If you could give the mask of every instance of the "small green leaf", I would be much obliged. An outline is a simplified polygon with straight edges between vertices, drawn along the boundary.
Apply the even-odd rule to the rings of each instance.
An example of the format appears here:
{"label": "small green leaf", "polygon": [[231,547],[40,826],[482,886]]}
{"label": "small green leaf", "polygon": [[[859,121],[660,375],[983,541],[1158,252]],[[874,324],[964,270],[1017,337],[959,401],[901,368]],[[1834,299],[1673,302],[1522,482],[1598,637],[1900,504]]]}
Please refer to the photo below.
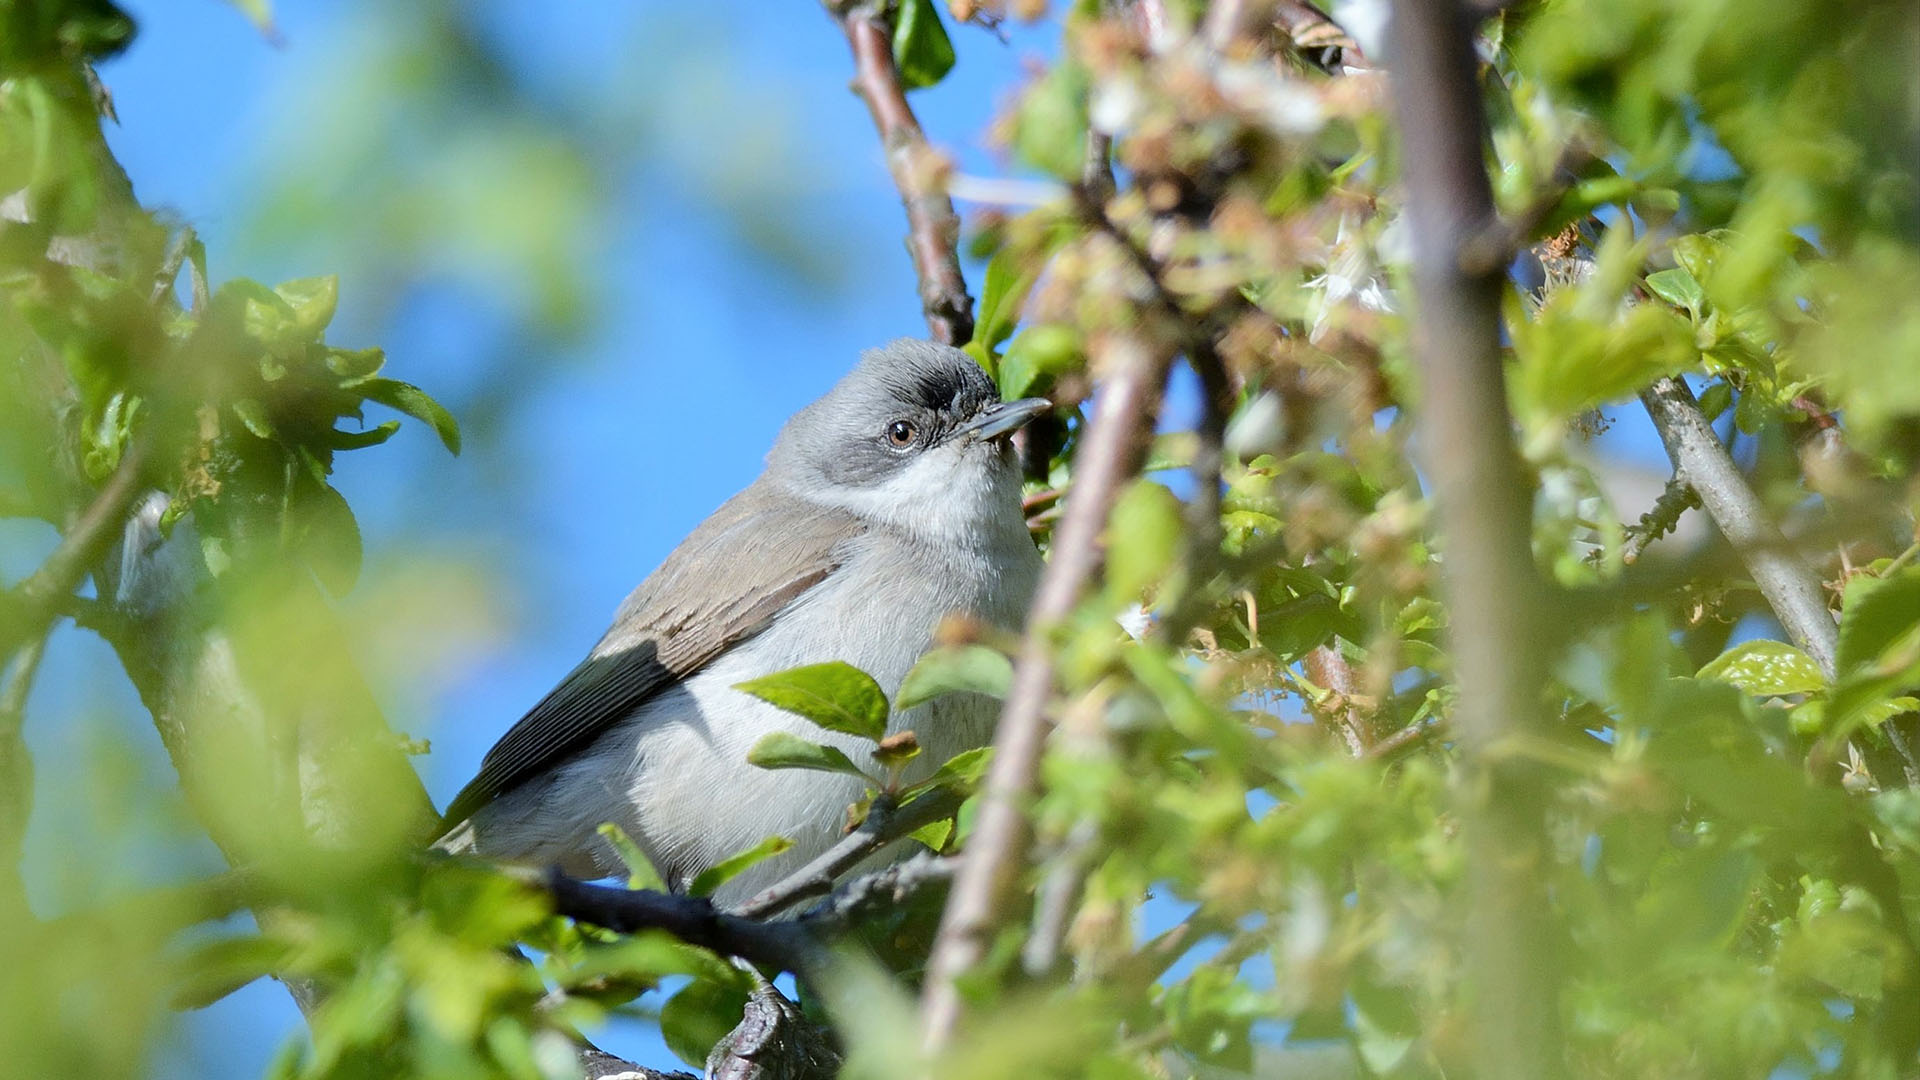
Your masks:
{"label": "small green leaf", "polygon": [[982,344],[991,352],[1009,337],[1018,321],[1019,309],[1034,281],[1034,275],[1023,271],[1012,246],[1003,246],[989,261],[974,334],[974,342]]}
{"label": "small green leaf", "polygon": [[357,432],[334,429],[327,435],[326,444],[333,449],[342,451],[366,448],[382,444],[390,439],[400,428],[400,421],[386,421],[373,428]]}
{"label": "small green leaf", "polygon": [[773,732],[761,737],[749,751],[747,759],[750,764],[768,770],[799,769],[839,773],[856,776],[872,781],[870,777],[837,748],[807,741],[787,732]]}
{"label": "small green leaf", "polygon": [[336,276],[330,275],[292,280],[276,286],[274,292],[287,304],[291,317],[286,335],[302,341],[317,341],[336,313],[338,298],[338,280]]}
{"label": "small green leaf", "polygon": [[1030,327],[1013,339],[1001,361],[999,383],[1003,398],[1009,400],[1046,392],[1060,376],[1084,366],[1085,357],[1079,332],[1065,325],[1049,324]]}
{"label": "small green leaf", "polygon": [[898,10],[892,41],[893,57],[903,85],[908,90],[936,85],[955,65],[955,52],[932,0],[902,0]]}
{"label": "small green leaf", "polygon": [[1077,181],[1083,164],[1089,78],[1086,70],[1076,63],[1064,62],[1054,66],[1045,76],[1026,91],[1015,111],[1012,141],[1015,149],[1022,159],[1061,180]]}
{"label": "small green leaf", "polygon": [[841,661],[799,667],[738,684],[734,687],[801,716],[826,729],[879,741],[885,734],[889,708],[885,694],[871,676]]}
{"label": "small green leaf", "polygon": [[696,896],[708,896],[717,888],[751,867],[769,858],[782,854],[792,848],[792,842],[783,836],[769,836],[754,846],[725,859],[697,875],[689,887],[689,894]]}
{"label": "small green leaf", "polygon": [[1705,298],[1704,291],[1699,282],[1685,268],[1674,268],[1647,275],[1645,282],[1649,290],[1668,303],[1697,315],[1703,309]]}
{"label": "small green leaf", "polygon": [[262,439],[273,440],[277,433],[264,405],[256,399],[246,398],[238,398],[229,403],[231,410],[249,432]]}
{"label": "small green leaf", "polygon": [[976,748],[961,752],[948,760],[931,776],[902,793],[907,797],[938,788],[950,788],[957,791],[970,792],[977,788],[992,760],[993,751],[991,746]]}
{"label": "small green leaf", "polygon": [[329,370],[351,383],[377,374],[385,364],[385,355],[383,349],[373,348],[355,350],[335,348],[328,348],[325,358],[325,363]]}
{"label": "small green leaf", "polygon": [[385,378],[372,378],[356,386],[364,398],[382,404],[427,423],[433,428],[450,453],[458,455],[461,447],[461,439],[457,423],[449,412],[429,395],[412,384]]}
{"label": "small green leaf", "polygon": [[1884,580],[1859,575],[1847,587],[1840,624],[1835,667],[1843,675],[1865,672],[1886,677],[1902,673],[1920,663],[1920,567],[1912,567]]}
{"label": "small green leaf", "polygon": [[730,1032],[743,1016],[748,997],[746,990],[697,979],[678,991],[661,1006],[658,1020],[662,1037],[671,1051],[685,1063],[696,1068],[704,1068],[706,1058],[716,1044]]}
{"label": "small green leaf", "polygon": [[1116,503],[1108,527],[1108,560],[1107,591],[1110,602],[1120,606],[1141,599],[1144,592],[1171,570],[1178,554],[1182,527],[1182,509],[1179,500],[1163,485],[1143,479],[1132,484]]}
{"label": "small green leaf", "polygon": [[983,645],[974,644],[936,648],[923,655],[903,680],[895,699],[895,710],[904,711],[944,695],[959,692],[971,692],[1003,699],[1011,680],[1012,663],[998,651]]}
{"label": "small green leaf", "polygon": [[645,889],[664,892],[668,889],[654,866],[630,836],[617,824],[608,822],[600,825],[597,830],[600,836],[607,841],[628,871],[628,888],[635,890]]}
{"label": "small green leaf", "polygon": [[909,837],[921,843],[929,849],[937,853],[943,851],[954,830],[954,821],[950,818],[933,822],[909,833]]}
{"label": "small green leaf", "polygon": [[1802,651],[1785,643],[1768,639],[1757,639],[1736,645],[1702,667],[1697,674],[1697,678],[1714,679],[1732,684],[1753,695],[1780,695],[1818,692],[1826,688],[1827,680],[1816,663]]}

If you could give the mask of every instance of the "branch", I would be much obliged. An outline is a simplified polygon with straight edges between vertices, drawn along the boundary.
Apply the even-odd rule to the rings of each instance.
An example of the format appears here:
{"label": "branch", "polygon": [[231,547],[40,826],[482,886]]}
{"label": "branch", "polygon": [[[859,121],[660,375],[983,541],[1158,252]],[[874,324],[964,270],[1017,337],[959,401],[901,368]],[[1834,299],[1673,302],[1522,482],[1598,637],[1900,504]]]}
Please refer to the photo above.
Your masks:
{"label": "branch", "polygon": [[543,889],[551,896],[556,914],[621,933],[660,929],[687,943],[810,979],[822,973],[831,938],[877,911],[896,909],[926,888],[946,885],[965,864],[962,859],[924,854],[849,881],[795,920],[782,920],[751,917],[716,909],[708,898],[595,884],[574,879],[556,869],[541,872],[506,866],[500,872]]}
{"label": "branch", "polygon": [[143,492],[142,473],[147,453],[145,440],[137,437],[128,443],[114,472],[64,534],[58,546],[36,570],[10,590],[5,599],[13,618],[0,631],[0,655],[11,654],[24,643],[42,636],[58,614],[60,603],[75,589],[116,538],[135,499]]}
{"label": "branch", "polygon": [[13,926],[29,916],[25,885],[20,870],[24,841],[31,812],[33,789],[33,767],[22,734],[25,703],[46,644],[44,636],[34,639],[20,649],[0,673],[0,916]]}
{"label": "branch", "polygon": [[1461,257],[1497,220],[1482,150],[1486,137],[1469,20],[1456,0],[1397,0],[1389,30],[1391,86],[1405,165],[1418,306],[1415,341],[1423,382],[1421,442],[1434,489],[1460,698],[1456,714],[1463,780],[1460,790],[1471,903],[1466,920],[1469,1039],[1482,1078],[1520,1080],[1561,1074],[1558,980],[1551,963],[1554,941],[1540,869],[1547,857],[1542,817],[1548,791],[1539,767],[1503,750],[1535,728],[1542,682],[1538,625],[1542,588],[1530,549],[1530,492],[1511,437],[1500,354],[1500,279],[1497,271],[1466,272]]}
{"label": "branch", "polygon": [[1303,659],[1303,667],[1309,682],[1328,692],[1329,701],[1311,706],[1313,712],[1338,734],[1351,756],[1357,759],[1369,756],[1369,725],[1364,712],[1353,702],[1356,686],[1351,669],[1346,660],[1334,645],[1324,645],[1311,650]]}
{"label": "branch", "polygon": [[1636,523],[1625,527],[1625,549],[1622,562],[1629,565],[1637,561],[1651,544],[1674,530],[1687,510],[1701,506],[1699,496],[1685,479],[1677,475],[1669,480],[1651,508]]}
{"label": "branch", "polygon": [[1006,916],[1032,840],[1025,809],[1037,786],[1037,771],[1048,729],[1045,709],[1053,688],[1051,633],[1072,611],[1100,561],[1098,538],[1122,486],[1138,470],[1169,362],[1165,354],[1131,338],[1110,338],[1095,344],[1113,351],[1105,367],[1114,374],[1102,389],[1075,465],[1075,478],[1028,621],[1028,628],[995,738],[995,746],[965,864],[954,883],[930,957],[922,1001],[922,1036],[926,1050],[938,1053],[953,1037],[962,1006],[956,980],[981,960],[989,936]]}
{"label": "branch", "polygon": [[907,245],[915,267],[923,311],[933,340],[951,346],[963,345],[973,337],[973,302],[968,295],[957,252],[961,224],[942,182],[943,163],[931,148],[910,106],[893,59],[890,28],[885,16],[871,6],[831,0],[826,4],[847,37],[856,68],[854,87],[866,103],[885,150],[888,169],[901,196],[908,220]]}
{"label": "branch", "polygon": [[766,922],[718,911],[707,898],[586,883],[553,869],[544,874],[543,886],[552,898],[556,914],[625,934],[648,929],[660,929],[687,943],[762,965],[805,975],[815,972],[825,956],[811,929],[798,922]]}
{"label": "branch", "polygon": [[895,806],[889,797],[877,798],[861,825],[817,858],[734,908],[732,914],[749,918],[763,918],[775,915],[804,900],[830,892],[839,876],[885,846],[922,827],[955,814],[964,800],[959,793],[943,789],[928,792],[903,806]]}
{"label": "branch", "polygon": [[1838,633],[1819,576],[1794,555],[1699,407],[1691,391],[1680,379],[1668,376],[1649,386],[1639,394],[1661,437],[1678,476],[1692,487],[1709,516],[1740,556],[1791,641],[1815,660],[1830,680],[1833,676]]}

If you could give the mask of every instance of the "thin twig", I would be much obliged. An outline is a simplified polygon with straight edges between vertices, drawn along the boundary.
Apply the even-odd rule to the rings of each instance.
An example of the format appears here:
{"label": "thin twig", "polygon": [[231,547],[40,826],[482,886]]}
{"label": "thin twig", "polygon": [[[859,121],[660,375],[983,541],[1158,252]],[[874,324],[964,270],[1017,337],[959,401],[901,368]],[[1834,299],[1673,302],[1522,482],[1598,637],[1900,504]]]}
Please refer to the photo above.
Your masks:
{"label": "thin twig", "polygon": [[953,346],[967,343],[973,335],[972,299],[968,295],[957,252],[961,225],[941,179],[942,165],[926,138],[909,103],[892,55],[890,26],[875,6],[850,4],[843,1],[826,4],[848,39],[856,69],[854,86],[867,105],[884,146],[888,168],[902,199],[909,225],[907,245],[915,267],[924,314],[933,340]]}
{"label": "thin twig", "polygon": [[1701,506],[1698,494],[1686,480],[1677,475],[1670,479],[1652,507],[1634,524],[1626,526],[1623,563],[1631,564],[1637,561],[1651,544],[1674,530],[1685,511]]}
{"label": "thin twig", "polygon": [[1363,755],[1367,760],[1379,760],[1389,758],[1404,750],[1422,742],[1443,730],[1443,721],[1431,720],[1408,725],[1374,742]]}
{"label": "thin twig", "polygon": [[1026,806],[1036,789],[1038,765],[1048,732],[1046,705],[1053,690],[1052,631],[1071,613],[1100,562],[1098,539],[1122,486],[1135,474],[1143,458],[1169,362],[1167,355],[1131,338],[1114,337],[1095,344],[1112,352],[1104,368],[1113,373],[1101,391],[1075,466],[1075,480],[1028,621],[1028,628],[996,735],[994,757],[982,790],[980,809],[968,848],[968,860],[954,883],[930,957],[922,1001],[922,1044],[932,1054],[949,1044],[958,1022],[962,1004],[955,980],[978,964],[991,934],[1005,918],[1032,840]]}
{"label": "thin twig", "polygon": [[735,907],[730,913],[744,917],[763,918],[783,912],[801,901],[830,892],[839,876],[880,849],[922,827],[955,814],[964,798],[954,791],[938,790],[927,793],[901,807],[894,807],[888,797],[877,798],[861,825],[817,858]]}
{"label": "thin twig", "polygon": [[1530,549],[1530,490],[1513,443],[1500,350],[1501,279],[1496,270],[1467,273],[1461,255],[1497,221],[1483,151],[1486,135],[1470,17],[1452,0],[1405,0],[1394,5],[1390,31],[1391,88],[1402,146],[1419,315],[1414,336],[1424,384],[1420,423],[1426,468],[1434,483],[1437,521],[1444,547],[1444,584],[1460,695],[1454,721],[1459,733],[1462,817],[1470,900],[1467,918],[1468,1039],[1480,1076],[1492,1080],[1533,1080],[1563,1072],[1558,1025],[1560,1002],[1552,927],[1541,869],[1547,857],[1543,818],[1548,788],[1540,767],[1504,750],[1537,727],[1543,668],[1537,624],[1543,588]]}
{"label": "thin twig", "polygon": [[0,912],[14,924],[27,914],[25,885],[20,866],[33,796],[33,767],[23,739],[23,724],[26,701],[46,643],[44,636],[33,639],[18,651],[0,673],[0,884]]}
{"label": "thin twig", "polygon": [[1703,507],[1746,565],[1757,585],[1792,642],[1813,658],[1829,678],[1833,678],[1838,634],[1819,576],[1793,553],[1700,409],[1690,389],[1677,377],[1660,378],[1639,395],[1654,423],[1676,471],[1698,495]]}
{"label": "thin twig", "polygon": [[144,491],[142,472],[147,454],[145,440],[137,436],[124,448],[119,465],[62,537],[58,546],[34,572],[20,582],[0,602],[0,613],[12,616],[0,626],[0,656],[9,655],[22,645],[43,635],[58,613],[63,598],[70,595],[115,539],[135,498]]}

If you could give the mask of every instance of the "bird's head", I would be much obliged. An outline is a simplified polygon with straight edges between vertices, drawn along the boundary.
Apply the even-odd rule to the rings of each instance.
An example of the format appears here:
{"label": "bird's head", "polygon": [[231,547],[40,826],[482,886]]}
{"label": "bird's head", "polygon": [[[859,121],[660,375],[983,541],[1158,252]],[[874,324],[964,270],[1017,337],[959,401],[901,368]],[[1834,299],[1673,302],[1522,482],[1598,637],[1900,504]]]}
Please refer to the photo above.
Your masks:
{"label": "bird's head", "polygon": [[768,459],[770,475],[795,494],[875,520],[933,532],[968,528],[1018,514],[1019,473],[1009,442],[1013,433],[1052,406],[1042,398],[1002,402],[991,379],[971,357],[958,349],[904,338],[864,354],[860,364],[824,396],[795,415],[783,429]]}

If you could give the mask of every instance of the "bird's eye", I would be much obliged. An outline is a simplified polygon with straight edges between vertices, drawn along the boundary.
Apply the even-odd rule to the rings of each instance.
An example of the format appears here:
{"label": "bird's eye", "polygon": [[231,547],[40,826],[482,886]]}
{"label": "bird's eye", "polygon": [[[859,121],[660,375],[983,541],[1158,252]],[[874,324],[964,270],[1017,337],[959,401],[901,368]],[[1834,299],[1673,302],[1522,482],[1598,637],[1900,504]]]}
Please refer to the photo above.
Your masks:
{"label": "bird's eye", "polygon": [[904,448],[910,446],[914,441],[918,433],[917,428],[912,422],[905,420],[895,420],[889,426],[886,433],[887,440],[894,448]]}

